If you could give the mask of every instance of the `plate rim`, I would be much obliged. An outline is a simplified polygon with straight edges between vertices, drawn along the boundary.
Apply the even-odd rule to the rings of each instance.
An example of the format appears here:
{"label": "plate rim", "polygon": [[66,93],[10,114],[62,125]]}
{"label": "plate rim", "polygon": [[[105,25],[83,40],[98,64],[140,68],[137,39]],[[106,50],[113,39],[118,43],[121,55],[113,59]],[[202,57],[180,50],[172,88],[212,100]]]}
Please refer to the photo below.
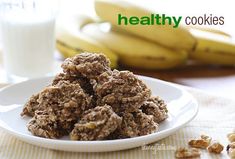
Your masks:
{"label": "plate rim", "polygon": [[[22,140],[28,143],[30,143],[25,140],[31,139],[29,140],[33,140],[31,143],[34,142],[39,142],[43,144],[61,144],[65,146],[68,145],[78,145],[82,146],[97,145],[101,146],[105,145],[114,144],[121,144],[129,142],[140,142],[147,139],[152,138],[157,138],[154,136],[163,136],[159,138],[161,139],[164,138],[174,133],[183,127],[194,119],[198,113],[199,109],[198,103],[196,99],[186,90],[180,87],[179,85],[169,82],[150,77],[140,75],[136,75],[141,79],[150,80],[154,82],[156,81],[156,82],[170,86],[180,90],[183,94],[187,94],[190,98],[191,99],[189,104],[195,104],[195,108],[194,115],[187,119],[187,121],[181,123],[181,124],[171,128],[158,132],[158,131],[151,134],[136,137],[123,139],[108,140],[94,141],[77,141],[69,140],[49,139],[40,137],[23,133],[20,133],[14,130],[9,129],[2,125],[2,121],[0,118],[0,126],[10,134],[21,140]],[[14,86],[23,84],[24,83],[36,81],[41,80],[50,80],[55,76],[51,76],[49,77],[35,78],[33,79],[14,84],[1,88],[0,91],[1,92]],[[122,148],[124,149],[109,150],[104,152],[113,151],[128,149],[126,148]],[[155,140],[151,141],[153,142],[148,142],[145,144],[149,144],[155,142],[157,141]],[[105,151],[86,151],[87,152],[103,152]],[[86,152],[84,151],[78,151],[81,152]],[[134,148],[133,146],[130,148]],[[140,146],[136,146],[134,147],[138,147]],[[57,149],[59,148],[54,148]]]}

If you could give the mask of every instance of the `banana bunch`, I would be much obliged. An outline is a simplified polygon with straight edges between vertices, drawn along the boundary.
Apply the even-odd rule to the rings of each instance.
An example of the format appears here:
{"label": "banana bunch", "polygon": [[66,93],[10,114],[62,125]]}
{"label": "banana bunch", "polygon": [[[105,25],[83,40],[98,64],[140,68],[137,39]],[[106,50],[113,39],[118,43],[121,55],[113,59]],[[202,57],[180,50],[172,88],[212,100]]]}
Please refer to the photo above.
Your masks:
{"label": "banana bunch", "polygon": [[138,25],[117,25],[117,14],[122,13],[126,16],[129,17],[134,15],[140,17],[144,16],[149,15],[152,13],[139,7],[135,6],[124,1],[116,0],[109,1],[105,0],[96,0],[95,3],[95,9],[97,14],[101,19],[109,22],[113,25],[119,27],[124,30],[131,33],[157,43],[163,46],[170,47],[168,48],[175,49],[182,49],[187,50],[189,51],[193,49],[196,42],[195,38],[184,28],[180,27],[176,29],[172,28],[172,26],[168,25],[162,25],[157,27],[153,25],[146,26]]}
{"label": "banana bunch", "polygon": [[126,16],[136,15],[141,16],[151,14],[149,12],[126,2],[117,0],[112,1],[102,0],[95,0],[95,9],[102,22],[83,15],[77,16],[70,19],[62,20],[57,29],[57,47],[62,54],[66,57],[73,56],[78,53],[86,51],[95,52],[103,52],[111,61],[112,68],[116,68],[118,63],[130,67],[145,69],[169,69],[179,67],[185,64],[189,58],[198,61],[210,64],[231,65],[235,65],[235,46],[231,41],[231,37],[227,34],[217,30],[212,30],[197,28],[186,28],[180,27],[175,29],[167,25],[159,27],[154,26],[142,27],[144,26],[121,25],[117,25],[117,13],[125,13]]}
{"label": "banana bunch", "polygon": [[82,52],[90,51],[91,52],[102,53],[104,54],[110,59],[111,63],[111,67],[113,68],[117,67],[118,57],[113,51],[106,47],[101,43],[93,39],[81,32],[81,28],[87,24],[92,22],[94,21],[90,18],[86,16],[82,15],[83,16],[76,16],[69,18],[59,20],[57,25],[56,32],[56,37],[57,41],[56,45],[57,49],[61,52],[64,57],[69,57],[73,56]]}
{"label": "banana bunch", "polygon": [[235,66],[235,45],[232,41],[231,37],[225,34],[221,33],[216,33],[204,31],[196,29],[190,29],[190,31],[194,36],[197,40],[197,44],[195,50],[193,51],[189,54],[190,58],[204,63],[211,64],[220,65]]}
{"label": "banana bunch", "polygon": [[[120,59],[120,61],[123,65],[131,67],[147,69],[167,69],[182,65],[186,62],[188,55],[186,51],[180,50],[173,50],[143,39],[127,34],[123,34],[119,29],[119,31],[115,30],[118,28],[112,29],[109,23],[91,23],[82,28],[82,32],[83,32],[98,41],[102,42],[106,46],[115,52],[116,52]],[[102,29],[103,26],[103,31]]]}

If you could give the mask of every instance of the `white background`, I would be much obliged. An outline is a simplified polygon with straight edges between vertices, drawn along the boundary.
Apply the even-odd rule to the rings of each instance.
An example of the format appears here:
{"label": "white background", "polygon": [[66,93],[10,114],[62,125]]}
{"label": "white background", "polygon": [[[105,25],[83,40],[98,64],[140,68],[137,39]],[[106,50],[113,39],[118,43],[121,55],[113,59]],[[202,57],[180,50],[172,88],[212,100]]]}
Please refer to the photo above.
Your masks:
{"label": "white background", "polygon": [[[235,1],[231,0],[125,0],[130,2],[141,6],[146,8],[150,10],[155,14],[159,13],[160,14],[165,14],[173,16],[183,16],[183,20],[187,16],[202,16],[205,14],[211,14],[215,16],[224,16],[225,25],[209,26],[204,27],[210,27],[219,29],[227,32],[234,36],[235,36],[235,26],[234,28],[235,22]],[[60,14],[73,14],[80,13],[87,14],[93,16],[95,15],[94,6],[94,0],[59,0],[59,6]]]}

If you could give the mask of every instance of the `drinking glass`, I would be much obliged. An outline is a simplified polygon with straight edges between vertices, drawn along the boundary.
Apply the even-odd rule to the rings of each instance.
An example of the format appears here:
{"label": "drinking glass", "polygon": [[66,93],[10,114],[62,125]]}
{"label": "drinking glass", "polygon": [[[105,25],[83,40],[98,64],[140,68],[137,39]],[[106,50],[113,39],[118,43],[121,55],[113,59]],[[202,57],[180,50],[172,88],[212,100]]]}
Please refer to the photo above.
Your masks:
{"label": "drinking glass", "polygon": [[1,25],[1,30],[3,53],[3,65],[6,71],[8,82],[16,82],[32,78],[42,77],[50,74],[53,70],[53,56],[55,49],[55,22],[56,10],[52,7],[54,7],[50,0],[3,0],[0,5]]}

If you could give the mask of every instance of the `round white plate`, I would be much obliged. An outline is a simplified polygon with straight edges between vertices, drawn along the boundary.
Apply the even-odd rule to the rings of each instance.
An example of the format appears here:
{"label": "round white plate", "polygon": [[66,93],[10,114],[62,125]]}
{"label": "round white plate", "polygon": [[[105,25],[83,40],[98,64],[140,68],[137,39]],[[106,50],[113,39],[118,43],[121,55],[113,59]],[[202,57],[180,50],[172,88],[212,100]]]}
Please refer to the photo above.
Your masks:
{"label": "round white plate", "polygon": [[153,95],[157,95],[163,98],[167,103],[169,111],[169,118],[160,124],[160,128],[157,132],[152,134],[139,137],[130,138],[126,139],[110,140],[102,141],[72,141],[65,137],[61,139],[47,139],[31,135],[31,133],[27,130],[26,125],[30,118],[29,117],[23,118],[20,115],[23,105],[31,95],[38,92],[43,88],[49,84],[52,78],[47,78],[35,79],[16,84],[10,86],[0,90],[0,126],[4,129],[9,133],[19,139],[28,143],[36,145],[47,148],[66,151],[83,152],[93,152],[114,151],[128,149],[141,146],[147,144],[155,142],[172,134],[189,122],[195,117],[198,111],[198,106],[196,101],[189,93],[182,89],[170,83],[147,77],[140,76],[138,77],[142,80],[151,88]]}

